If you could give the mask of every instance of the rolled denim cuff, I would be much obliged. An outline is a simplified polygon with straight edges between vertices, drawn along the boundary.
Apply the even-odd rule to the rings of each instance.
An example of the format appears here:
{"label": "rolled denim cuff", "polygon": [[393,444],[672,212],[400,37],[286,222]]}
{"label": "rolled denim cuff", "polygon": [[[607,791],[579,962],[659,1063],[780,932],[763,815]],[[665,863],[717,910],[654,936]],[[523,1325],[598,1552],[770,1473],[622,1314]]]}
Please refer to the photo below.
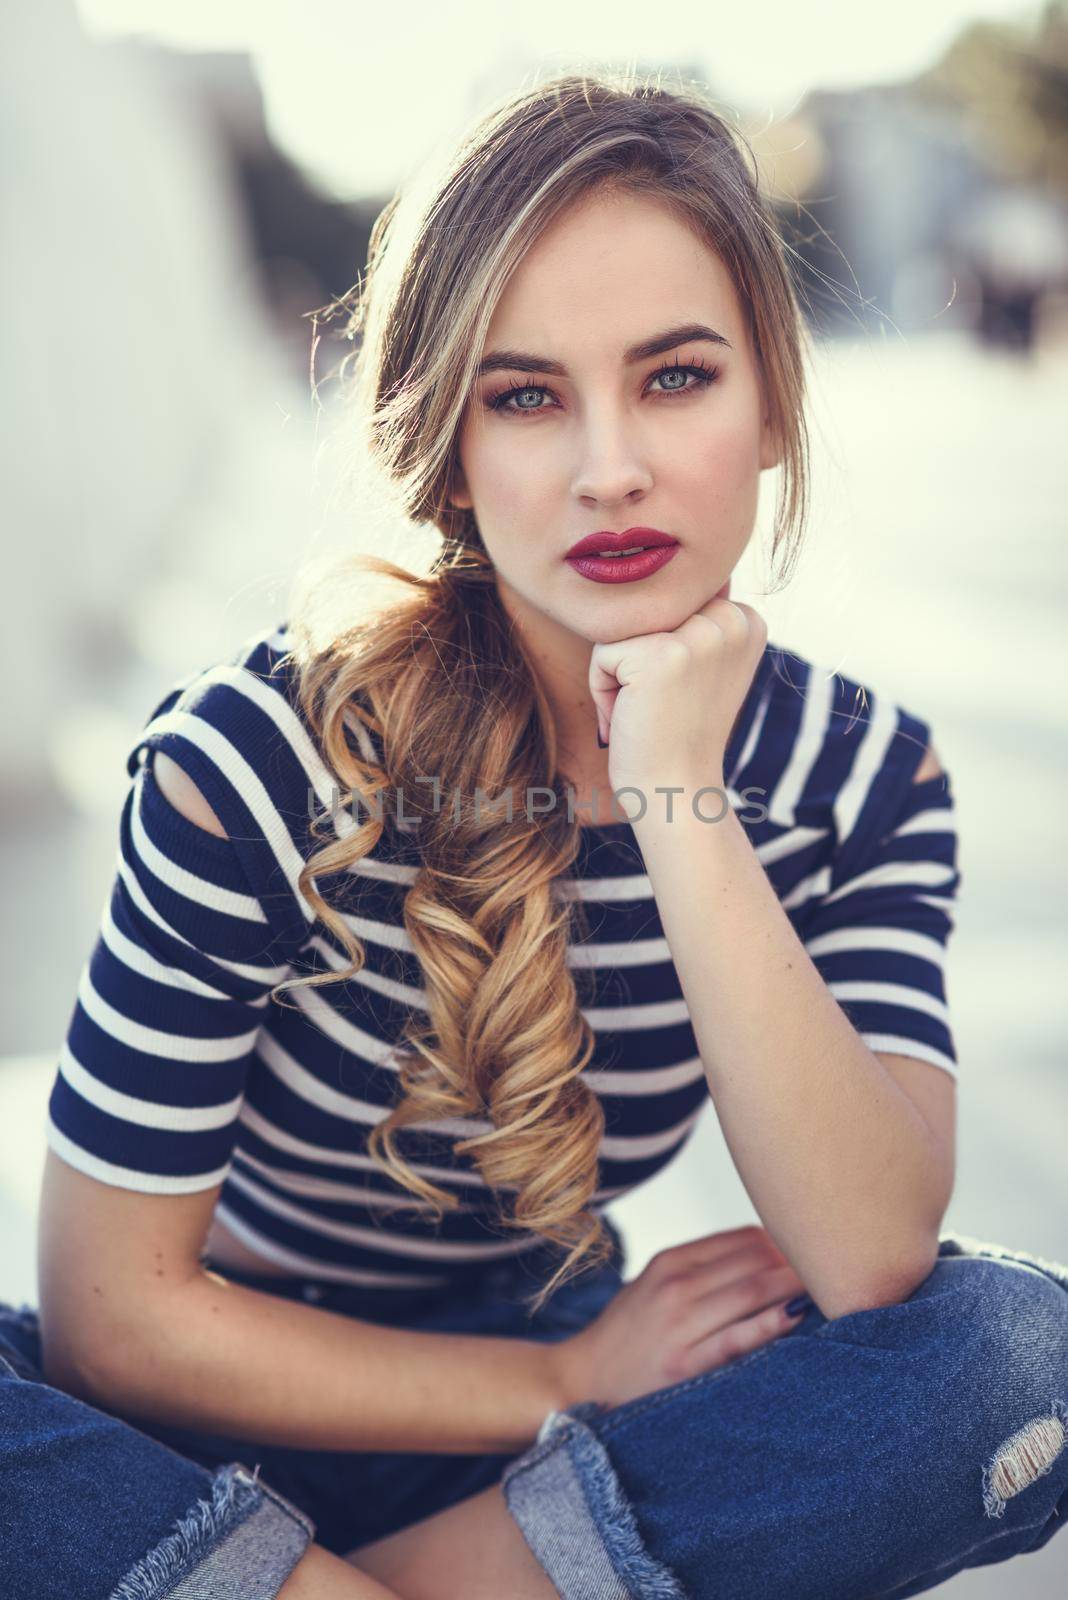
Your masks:
{"label": "rolled denim cuff", "polygon": [[209,1600],[273,1600],[298,1563],[315,1535],[315,1524],[300,1509],[238,1462],[229,1463],[214,1472],[210,1497],[197,1502],[159,1543],[146,1553],[122,1578],[107,1600]]}
{"label": "rolled denim cuff", "polygon": [[587,1422],[604,1408],[594,1402],[585,1402],[561,1412],[549,1413],[532,1448],[506,1466],[501,1481],[505,1501],[527,1544],[563,1600],[686,1600],[685,1592],[675,1575],[646,1551],[636,1520],[605,1448]]}

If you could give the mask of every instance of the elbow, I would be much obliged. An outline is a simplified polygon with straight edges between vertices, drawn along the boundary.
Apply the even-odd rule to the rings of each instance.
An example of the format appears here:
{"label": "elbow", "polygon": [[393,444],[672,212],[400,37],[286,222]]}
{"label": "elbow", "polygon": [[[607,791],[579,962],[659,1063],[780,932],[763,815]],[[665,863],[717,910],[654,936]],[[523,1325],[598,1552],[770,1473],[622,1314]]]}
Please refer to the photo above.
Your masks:
{"label": "elbow", "polygon": [[144,1392],[147,1369],[152,1363],[151,1332],[142,1326],[85,1323],[77,1332],[41,1316],[41,1369],[46,1382],[72,1396],[98,1408],[117,1412],[128,1406]]}
{"label": "elbow", "polygon": [[938,1259],[939,1240],[936,1232],[933,1238],[928,1238],[899,1264],[889,1268],[885,1261],[872,1265],[872,1270],[864,1277],[842,1287],[842,1292],[824,1296],[818,1302],[820,1311],[829,1321],[856,1312],[902,1303],[910,1298],[929,1276]]}
{"label": "elbow", "polygon": [[76,1341],[57,1336],[42,1317],[41,1332],[41,1372],[46,1383],[85,1403],[106,1409],[116,1403],[106,1361],[96,1356],[91,1341],[81,1340]]}

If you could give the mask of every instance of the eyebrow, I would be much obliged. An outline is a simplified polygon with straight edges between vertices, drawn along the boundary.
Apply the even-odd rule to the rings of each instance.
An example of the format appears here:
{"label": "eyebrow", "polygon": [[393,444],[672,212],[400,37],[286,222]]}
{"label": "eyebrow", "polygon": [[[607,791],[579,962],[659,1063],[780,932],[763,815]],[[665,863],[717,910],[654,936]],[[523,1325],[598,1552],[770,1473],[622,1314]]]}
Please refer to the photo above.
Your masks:
{"label": "eyebrow", "polygon": [[[729,341],[712,328],[700,323],[687,323],[667,330],[626,348],[623,353],[624,364],[631,365],[667,352],[682,344],[700,341],[710,342],[731,349]],[[498,350],[490,353],[480,362],[476,375],[480,377],[496,371],[515,368],[562,377],[567,377],[567,369],[563,364],[549,357],[515,350]]]}

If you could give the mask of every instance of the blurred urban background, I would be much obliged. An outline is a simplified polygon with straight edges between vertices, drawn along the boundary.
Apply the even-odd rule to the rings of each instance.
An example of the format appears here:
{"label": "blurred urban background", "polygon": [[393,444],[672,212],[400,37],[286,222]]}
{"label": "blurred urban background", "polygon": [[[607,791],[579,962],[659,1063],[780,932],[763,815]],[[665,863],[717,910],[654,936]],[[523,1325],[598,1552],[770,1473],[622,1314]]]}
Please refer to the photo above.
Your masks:
{"label": "blurred urban background", "polygon": [[[376,213],[414,166],[498,96],[557,66],[629,65],[702,81],[747,135],[796,257],[799,289],[816,340],[811,376],[815,487],[807,547],[789,589],[771,595],[759,535],[733,589],[767,616],[772,640],[868,684],[927,719],[958,801],[963,887],[948,976],[960,1062],[960,1180],[945,1226],[1066,1260],[1066,1126],[1065,575],[1068,378],[1068,5],[901,3],[890,12],[769,0],[746,21],[734,7],[682,5],[631,20],[604,2],[510,12],[473,0],[413,19],[407,9],[319,5],[37,0],[3,17],[0,177],[6,223],[0,308],[6,611],[0,641],[6,699],[0,769],[6,973],[0,1068],[0,1299],[35,1301],[33,1231],[47,1094],[80,974],[112,876],[128,748],[164,689],[286,613],[288,585],[304,558],[348,546],[385,548],[408,533],[340,489],[331,373],[341,355],[334,330],[310,315],[357,280]],[[617,1208],[636,1271],[657,1248],[753,1217],[711,1115],[674,1167]],[[1068,1539],[1012,1569],[1014,1595],[1064,1593]],[[1004,1590],[997,1565],[953,1580],[975,1597]]]}

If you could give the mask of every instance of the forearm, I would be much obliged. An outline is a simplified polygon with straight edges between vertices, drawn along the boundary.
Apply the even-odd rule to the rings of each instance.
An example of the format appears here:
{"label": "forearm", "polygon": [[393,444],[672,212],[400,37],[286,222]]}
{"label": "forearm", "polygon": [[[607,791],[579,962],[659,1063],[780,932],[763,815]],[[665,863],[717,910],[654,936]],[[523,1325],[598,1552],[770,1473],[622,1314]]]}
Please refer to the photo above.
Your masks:
{"label": "forearm", "polygon": [[673,820],[653,816],[634,822],[726,1142],[758,1214],[825,1314],[835,1316],[889,1294],[910,1292],[936,1242],[945,1200],[935,1140],[918,1110],[856,1033],[804,949],[733,809],[720,823],[702,822],[677,800]]}
{"label": "forearm", "polygon": [[520,1339],[418,1332],[373,1324],[235,1284],[203,1269],[157,1298],[135,1323],[121,1329],[121,1350],[84,1363],[79,1379],[85,1398],[149,1421],[297,1448],[471,1453],[519,1451],[532,1442],[544,1417],[561,1402],[553,1346]]}

